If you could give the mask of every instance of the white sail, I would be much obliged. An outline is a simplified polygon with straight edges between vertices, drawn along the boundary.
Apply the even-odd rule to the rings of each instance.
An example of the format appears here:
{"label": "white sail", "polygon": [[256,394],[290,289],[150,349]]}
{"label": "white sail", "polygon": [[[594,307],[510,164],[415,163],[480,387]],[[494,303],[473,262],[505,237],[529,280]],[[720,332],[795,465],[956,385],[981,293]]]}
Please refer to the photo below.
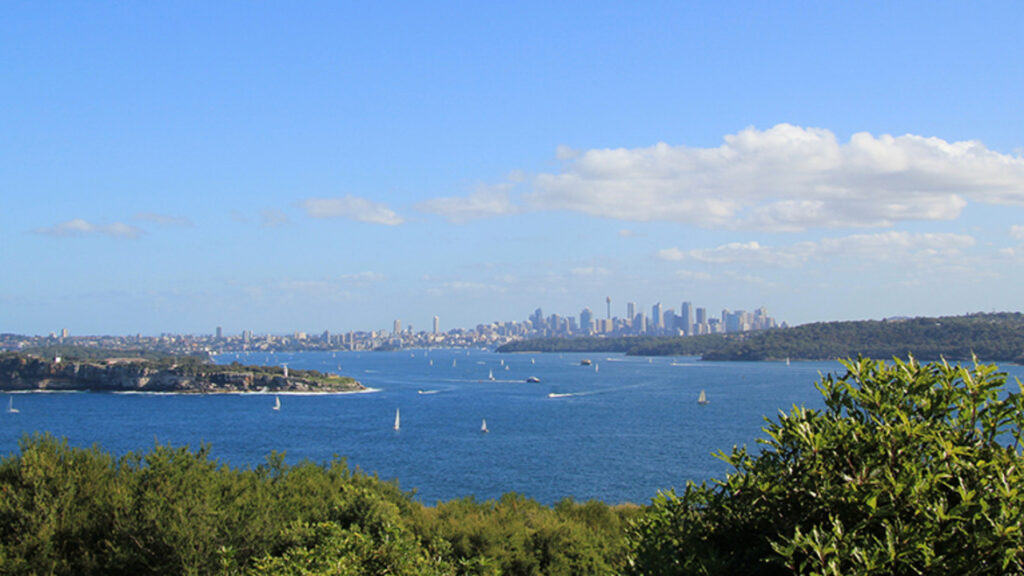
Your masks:
{"label": "white sail", "polygon": [[486,420],[487,419],[483,419],[482,422],[481,432],[484,433],[488,433],[489,431],[487,427]]}
{"label": "white sail", "polygon": [[493,381],[495,378],[493,374],[493,373],[492,369],[489,373],[488,379]]}
{"label": "white sail", "polygon": [[18,413],[19,411],[18,409],[13,407],[13,396],[9,396],[9,406],[7,410],[8,413]]}
{"label": "white sail", "polygon": [[394,425],[393,427],[395,431],[401,430],[400,429],[400,411],[396,407],[396,411]]}
{"label": "white sail", "polygon": [[275,403],[273,407],[273,410],[280,410],[281,406],[279,396],[275,396]]}
{"label": "white sail", "polygon": [[698,400],[698,404],[699,404],[703,405],[708,404],[708,400],[707,400],[705,391],[702,389],[699,395]]}

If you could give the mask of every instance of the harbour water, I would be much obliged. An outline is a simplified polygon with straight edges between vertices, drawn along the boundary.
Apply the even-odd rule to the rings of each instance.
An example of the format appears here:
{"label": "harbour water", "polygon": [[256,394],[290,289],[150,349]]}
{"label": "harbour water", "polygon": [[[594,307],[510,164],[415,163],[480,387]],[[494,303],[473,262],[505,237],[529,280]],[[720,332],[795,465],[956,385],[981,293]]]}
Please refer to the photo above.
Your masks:
{"label": "harbour water", "polygon": [[[562,498],[644,503],[663,490],[726,475],[730,468],[711,454],[740,444],[755,447],[765,420],[796,405],[821,407],[820,395],[814,386],[822,373],[842,371],[836,362],[717,363],[688,358],[644,358],[605,354],[496,354],[488,351],[455,349],[372,352],[237,353],[218,356],[217,362],[288,366],[351,375],[374,390],[364,393],[324,395],[281,395],[279,411],[271,394],[198,395],[81,393],[28,393],[11,395],[18,414],[0,413],[0,451],[13,453],[22,435],[47,431],[77,446],[97,445],[116,454],[149,450],[155,443],[195,447],[208,442],[213,457],[234,467],[260,465],[272,451],[285,452],[288,462],[345,457],[351,466],[394,480],[426,504],[468,496],[489,500],[512,490],[550,505]],[[1000,367],[1020,378],[1024,369]],[[393,429],[397,410],[401,411],[401,429]],[[702,389],[709,403],[696,402]],[[480,431],[484,418],[489,432]]]}

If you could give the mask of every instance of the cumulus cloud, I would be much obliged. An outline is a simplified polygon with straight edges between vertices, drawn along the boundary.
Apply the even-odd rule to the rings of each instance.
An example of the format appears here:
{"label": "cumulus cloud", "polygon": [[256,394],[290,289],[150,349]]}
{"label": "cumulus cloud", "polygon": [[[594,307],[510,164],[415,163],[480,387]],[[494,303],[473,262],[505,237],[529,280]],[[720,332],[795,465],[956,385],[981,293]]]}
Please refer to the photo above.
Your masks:
{"label": "cumulus cloud", "polygon": [[907,220],[947,220],[957,218],[969,200],[985,203],[1024,204],[1024,157],[993,152],[977,141],[953,142],[913,135],[898,136],[858,133],[842,144],[829,130],[780,124],[764,131],[752,127],[726,137],[718,148],[699,148],[664,144],[635,149],[600,149],[572,152],[560,148],[556,153],[564,165],[560,172],[537,175],[525,200],[530,208],[540,210],[572,210],[600,217],[637,221],[677,221],[708,227],[747,228],[781,231],[797,231],[812,227],[879,227]]}
{"label": "cumulus cloud", "polygon": [[1009,233],[1012,238],[1018,240],[1024,240],[1024,226],[1020,225],[1012,225]]}
{"label": "cumulus cloud", "polygon": [[394,226],[401,224],[404,220],[386,205],[364,198],[349,196],[331,198],[310,198],[302,201],[300,205],[309,217],[316,218],[343,218],[364,222]]}
{"label": "cumulus cloud", "polygon": [[910,233],[893,231],[884,233],[853,235],[780,246],[764,246],[757,242],[730,243],[712,248],[684,251],[678,248],[670,248],[659,251],[658,258],[671,261],[689,261],[707,264],[758,267],[794,268],[814,260],[826,260],[847,259],[854,261],[885,262],[931,262],[962,258],[965,252],[976,244],[976,240],[969,235],[955,234]]}
{"label": "cumulus cloud", "polygon": [[510,193],[506,186],[500,185],[493,188],[482,188],[466,197],[447,197],[431,199],[417,205],[417,209],[423,212],[439,215],[454,223],[461,223],[474,219],[518,213],[519,209],[511,200]]}
{"label": "cumulus cloud", "polygon": [[671,261],[677,261],[684,260],[687,256],[685,252],[676,247],[662,249],[657,253],[657,257],[662,260]]}
{"label": "cumulus cloud", "polygon": [[148,222],[163,226],[174,227],[191,227],[193,224],[188,218],[170,215],[148,212],[141,212],[134,215],[134,220]]}
{"label": "cumulus cloud", "polygon": [[73,219],[50,227],[39,228],[34,231],[39,234],[58,237],[79,237],[101,235],[118,238],[136,239],[142,234],[141,228],[118,222],[102,225],[92,223],[83,219]]}

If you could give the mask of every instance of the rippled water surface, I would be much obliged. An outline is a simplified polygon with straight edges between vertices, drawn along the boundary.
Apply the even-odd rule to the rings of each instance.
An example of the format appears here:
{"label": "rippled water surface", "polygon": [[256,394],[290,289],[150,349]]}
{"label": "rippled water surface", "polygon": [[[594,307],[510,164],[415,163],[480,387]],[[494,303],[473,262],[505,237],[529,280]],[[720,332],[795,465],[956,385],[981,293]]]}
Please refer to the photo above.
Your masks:
{"label": "rippled water surface", "polygon": [[[604,354],[501,355],[479,350],[421,350],[396,352],[310,352],[287,354],[228,354],[217,361],[314,369],[351,375],[375,390],[369,393],[326,395],[281,395],[281,410],[273,410],[273,395],[176,395],[87,393],[36,393],[11,395],[19,414],[0,413],[0,439],[4,453],[15,452],[21,435],[47,430],[81,447],[96,444],[113,453],[150,449],[154,443],[197,446],[209,442],[213,457],[238,467],[259,465],[271,451],[284,451],[291,463],[307,458],[321,463],[335,455],[347,457],[349,464],[394,480],[426,503],[472,495],[485,500],[512,490],[550,504],[566,496],[610,502],[646,502],[660,490],[724,475],[729,468],[711,455],[740,443],[753,446],[767,417],[796,405],[820,407],[820,396],[814,386],[821,373],[840,371],[838,362],[751,363],[712,363],[690,358],[638,358]],[[708,405],[696,403],[701,389],[706,390]],[[400,431],[393,430],[396,410],[401,412]],[[541,383],[526,383],[529,376],[539,377]],[[485,418],[489,433],[480,432]]]}

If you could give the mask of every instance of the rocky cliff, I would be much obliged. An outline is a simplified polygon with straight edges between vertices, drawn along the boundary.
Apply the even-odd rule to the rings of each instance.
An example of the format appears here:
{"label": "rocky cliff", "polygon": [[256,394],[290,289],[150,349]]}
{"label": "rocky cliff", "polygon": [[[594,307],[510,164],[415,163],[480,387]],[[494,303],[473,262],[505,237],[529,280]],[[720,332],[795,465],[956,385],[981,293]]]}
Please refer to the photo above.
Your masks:
{"label": "rocky cliff", "polygon": [[136,391],[202,393],[235,392],[340,392],[365,390],[363,386],[353,379],[339,376],[303,372],[290,376],[272,373],[269,368],[258,367],[202,365],[164,366],[145,360],[107,360],[99,362],[62,361],[58,359],[48,360],[16,354],[0,355],[0,390],[80,390],[103,391]]}

